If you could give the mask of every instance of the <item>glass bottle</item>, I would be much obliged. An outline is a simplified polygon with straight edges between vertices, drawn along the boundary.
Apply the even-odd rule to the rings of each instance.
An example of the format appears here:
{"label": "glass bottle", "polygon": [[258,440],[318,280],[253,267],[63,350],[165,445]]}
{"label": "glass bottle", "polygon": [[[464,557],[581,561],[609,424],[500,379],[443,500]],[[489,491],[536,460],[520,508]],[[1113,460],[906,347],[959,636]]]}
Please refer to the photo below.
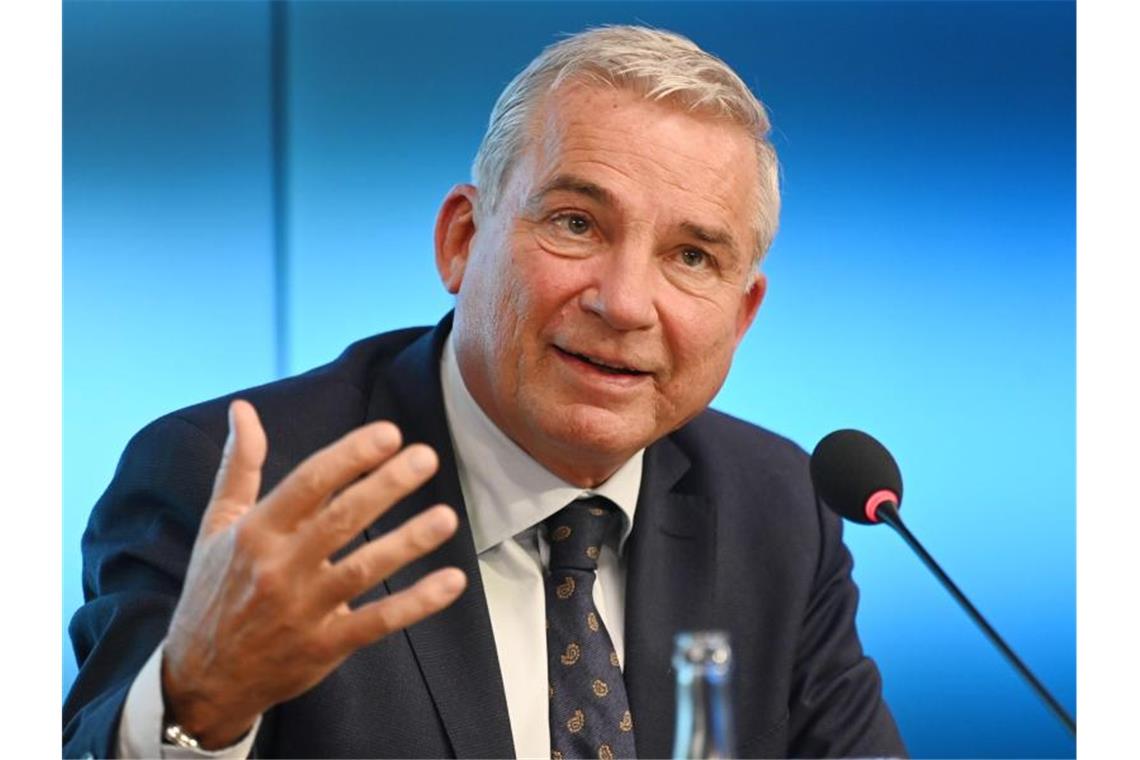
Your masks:
{"label": "glass bottle", "polygon": [[735,758],[735,750],[730,682],[731,666],[731,650],[728,633],[720,631],[679,632],[675,637],[673,664],[676,674],[676,705],[673,758],[678,759]]}

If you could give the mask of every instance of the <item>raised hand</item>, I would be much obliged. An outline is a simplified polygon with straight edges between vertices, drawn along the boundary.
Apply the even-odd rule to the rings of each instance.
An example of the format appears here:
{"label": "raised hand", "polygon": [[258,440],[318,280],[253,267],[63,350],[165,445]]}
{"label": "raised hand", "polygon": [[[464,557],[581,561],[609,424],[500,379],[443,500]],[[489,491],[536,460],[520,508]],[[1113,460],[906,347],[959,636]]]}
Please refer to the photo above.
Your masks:
{"label": "raised hand", "polygon": [[439,504],[334,563],[328,558],[394,504],[427,481],[439,466],[434,451],[421,443],[401,448],[401,435],[393,423],[380,422],[361,427],[306,459],[258,503],[257,499],[267,447],[266,437],[253,406],[239,399],[229,409],[230,429],[210,502],[204,514],[181,595],[164,644],[162,680],[167,716],[199,739],[204,749],[223,747],[239,739],[265,709],[310,689],[356,649],[439,611],[457,599],[467,584],[465,574],[455,567],[438,570],[401,592],[350,610],[348,602],[413,560],[436,548],[454,534],[458,523],[454,510]]}

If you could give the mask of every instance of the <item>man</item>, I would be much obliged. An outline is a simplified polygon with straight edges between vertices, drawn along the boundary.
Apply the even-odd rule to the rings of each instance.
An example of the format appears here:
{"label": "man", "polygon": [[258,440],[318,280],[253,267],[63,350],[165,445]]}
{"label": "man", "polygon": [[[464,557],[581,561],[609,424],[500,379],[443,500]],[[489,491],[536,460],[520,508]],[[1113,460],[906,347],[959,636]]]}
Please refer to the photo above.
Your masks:
{"label": "man", "polygon": [[[436,264],[456,310],[433,329],[404,330],[361,341],[326,368],[164,416],[133,438],[84,538],[86,603],[70,627],[81,669],[64,710],[65,754],[372,756],[661,756],[670,754],[673,722],[671,643],[675,631],[719,627],[735,642],[738,749],[742,756],[903,755],[873,663],[863,656],[854,628],[856,596],[838,522],[813,498],[803,451],[772,434],[707,409],[766,293],[759,263],[775,232],[778,207],[776,162],[764,109],[730,68],[679,36],[641,28],[616,27],[581,33],[545,50],[501,94],[474,164],[475,184],[455,186],[443,202],[435,230]],[[597,532],[566,565],[563,557],[592,525]],[[578,684],[588,666],[606,674]]]}

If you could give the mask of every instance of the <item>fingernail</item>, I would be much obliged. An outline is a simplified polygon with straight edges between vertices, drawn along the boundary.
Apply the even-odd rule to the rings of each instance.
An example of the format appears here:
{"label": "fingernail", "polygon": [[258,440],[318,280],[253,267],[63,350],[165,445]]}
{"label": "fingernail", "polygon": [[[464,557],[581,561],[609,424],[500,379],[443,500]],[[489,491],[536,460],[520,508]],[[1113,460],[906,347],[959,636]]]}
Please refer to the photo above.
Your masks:
{"label": "fingernail", "polygon": [[232,447],[236,432],[236,427],[234,407],[234,402],[231,402],[227,409],[227,436],[222,450],[227,451]]}
{"label": "fingernail", "polygon": [[434,469],[436,460],[434,453],[430,448],[419,446],[412,449],[409,453],[409,464],[416,473],[422,475],[429,473]]}

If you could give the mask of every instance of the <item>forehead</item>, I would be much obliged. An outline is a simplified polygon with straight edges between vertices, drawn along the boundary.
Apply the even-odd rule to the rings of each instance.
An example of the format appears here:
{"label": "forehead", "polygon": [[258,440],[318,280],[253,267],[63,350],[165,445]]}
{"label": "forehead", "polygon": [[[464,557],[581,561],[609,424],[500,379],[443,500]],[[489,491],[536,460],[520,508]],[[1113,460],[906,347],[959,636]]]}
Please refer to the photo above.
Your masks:
{"label": "forehead", "polygon": [[571,82],[547,94],[530,125],[530,137],[517,173],[518,190],[528,194],[560,174],[569,173],[604,187],[619,198],[627,211],[653,214],[655,218],[676,222],[675,215],[707,217],[691,221],[751,229],[759,193],[759,172],[753,138],[744,127],[721,118],[690,112],[677,104],[647,100],[634,91]]}

